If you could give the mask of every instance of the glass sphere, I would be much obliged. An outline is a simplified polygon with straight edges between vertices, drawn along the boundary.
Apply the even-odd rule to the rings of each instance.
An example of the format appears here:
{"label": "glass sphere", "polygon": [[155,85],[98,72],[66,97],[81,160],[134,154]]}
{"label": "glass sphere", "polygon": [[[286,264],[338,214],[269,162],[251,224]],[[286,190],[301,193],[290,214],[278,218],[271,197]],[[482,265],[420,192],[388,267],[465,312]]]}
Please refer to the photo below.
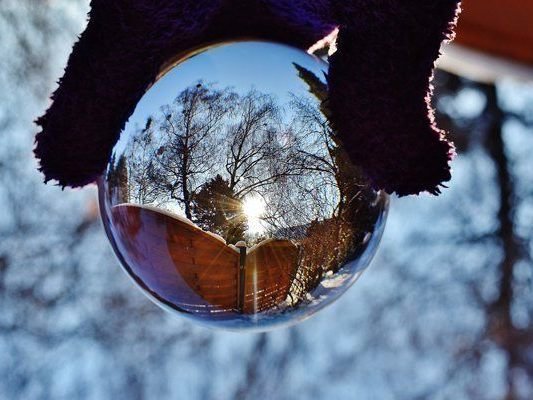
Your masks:
{"label": "glass sphere", "polygon": [[207,325],[232,329],[262,330],[303,320],[341,296],[368,266],[375,253],[383,231],[388,207],[387,194],[373,190],[348,155],[328,122],[326,75],[329,67],[325,62],[300,50],[282,45],[262,42],[221,43],[198,51],[169,68],[141,99],[114,149],[106,171],[98,181],[101,214],[107,234],[123,267],[145,294],[162,307]]}

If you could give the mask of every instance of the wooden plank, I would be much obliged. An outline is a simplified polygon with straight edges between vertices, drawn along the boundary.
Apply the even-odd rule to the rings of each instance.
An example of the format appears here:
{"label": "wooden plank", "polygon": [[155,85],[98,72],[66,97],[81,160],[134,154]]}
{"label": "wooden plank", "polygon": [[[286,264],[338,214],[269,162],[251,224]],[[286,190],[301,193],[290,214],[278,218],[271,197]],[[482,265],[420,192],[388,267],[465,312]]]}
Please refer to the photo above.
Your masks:
{"label": "wooden plank", "polygon": [[289,291],[292,281],[291,277],[296,274],[298,257],[298,249],[291,241],[285,240],[272,240],[259,245],[249,252],[247,262],[246,289],[246,293],[244,305],[244,312],[249,313],[265,311],[274,307],[285,300]]}
{"label": "wooden plank", "polygon": [[284,295],[284,291],[280,290],[276,290],[278,291],[273,291],[271,292],[258,294],[257,296],[252,296],[248,298],[245,299],[245,304],[249,304],[250,305],[256,302],[260,304],[263,304],[264,302],[273,301],[280,303],[284,301],[284,300],[288,297]]}

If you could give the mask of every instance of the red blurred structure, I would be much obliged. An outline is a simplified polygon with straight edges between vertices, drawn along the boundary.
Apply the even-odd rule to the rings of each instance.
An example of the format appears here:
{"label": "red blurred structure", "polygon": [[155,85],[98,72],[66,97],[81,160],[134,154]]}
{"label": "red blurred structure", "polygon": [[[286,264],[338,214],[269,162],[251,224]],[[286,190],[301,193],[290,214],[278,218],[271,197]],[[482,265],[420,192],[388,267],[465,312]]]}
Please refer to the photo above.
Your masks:
{"label": "red blurred structure", "polygon": [[458,23],[456,43],[498,56],[511,59],[533,65],[533,1],[529,0],[464,0],[462,4],[463,11]]}

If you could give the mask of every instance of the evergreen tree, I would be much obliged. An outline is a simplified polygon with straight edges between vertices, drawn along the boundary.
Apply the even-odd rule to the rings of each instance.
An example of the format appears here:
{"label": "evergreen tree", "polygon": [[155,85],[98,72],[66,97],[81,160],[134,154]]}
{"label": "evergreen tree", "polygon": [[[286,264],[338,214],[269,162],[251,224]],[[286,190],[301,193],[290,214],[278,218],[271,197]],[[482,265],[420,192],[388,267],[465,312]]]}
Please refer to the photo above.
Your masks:
{"label": "evergreen tree", "polygon": [[236,197],[228,182],[220,174],[215,177],[204,185],[195,197],[193,204],[195,223],[204,230],[216,233],[225,238],[228,243],[235,243],[244,238],[244,233],[247,228],[245,219],[243,214],[241,201]]}

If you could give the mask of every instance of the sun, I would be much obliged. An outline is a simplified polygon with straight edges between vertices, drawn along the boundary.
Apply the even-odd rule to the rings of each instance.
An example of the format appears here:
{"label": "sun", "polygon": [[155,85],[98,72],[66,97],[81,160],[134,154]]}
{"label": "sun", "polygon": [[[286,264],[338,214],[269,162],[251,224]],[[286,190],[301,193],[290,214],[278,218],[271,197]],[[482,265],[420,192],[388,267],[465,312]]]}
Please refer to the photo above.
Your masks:
{"label": "sun", "polygon": [[246,217],[248,225],[248,231],[251,233],[261,233],[264,229],[261,218],[264,215],[266,206],[265,202],[262,197],[257,196],[253,196],[245,199],[243,203],[243,212]]}
{"label": "sun", "polygon": [[265,210],[265,202],[261,197],[257,196],[253,196],[248,198],[244,200],[243,205],[243,211],[245,215],[249,218],[260,218],[263,214]]}

